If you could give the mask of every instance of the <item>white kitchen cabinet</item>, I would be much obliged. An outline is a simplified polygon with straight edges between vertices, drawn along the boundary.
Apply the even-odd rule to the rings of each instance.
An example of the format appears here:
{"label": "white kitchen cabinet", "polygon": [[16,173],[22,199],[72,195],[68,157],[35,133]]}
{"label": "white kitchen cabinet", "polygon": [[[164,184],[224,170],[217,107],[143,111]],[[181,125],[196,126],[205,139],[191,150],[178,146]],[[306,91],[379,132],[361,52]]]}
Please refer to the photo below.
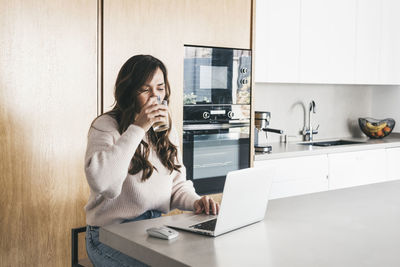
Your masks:
{"label": "white kitchen cabinet", "polygon": [[272,185],[270,195],[270,199],[285,197],[304,194],[328,190],[328,159],[326,154],[324,155],[309,156],[292,158],[274,159],[254,162],[254,167],[265,166],[272,166],[275,170],[275,176]]}
{"label": "white kitchen cabinet", "polygon": [[400,161],[400,147],[396,147],[394,148],[390,148],[386,149],[386,160],[387,164],[386,166],[387,172],[387,180],[393,180],[400,179],[400,167],[399,169]]}
{"label": "white kitchen cabinet", "polygon": [[396,0],[364,0],[358,2],[357,16],[356,61],[356,84],[400,84],[400,18],[399,14],[400,10],[400,1]]}
{"label": "white kitchen cabinet", "polygon": [[394,0],[258,0],[256,4],[255,82],[354,84],[400,84],[400,10],[400,1]]}
{"label": "white kitchen cabinet", "polygon": [[356,0],[301,0],[300,41],[300,83],[331,83],[348,84],[354,82],[354,70],[356,23],[355,19],[356,9]]}
{"label": "white kitchen cabinet", "polygon": [[400,84],[400,0],[382,0],[382,23],[381,30],[382,28],[381,39],[381,59],[380,70],[381,83],[386,84]]}
{"label": "white kitchen cabinet", "polygon": [[360,185],[373,183],[386,181],[386,149],[377,149],[375,150],[370,150],[351,152],[328,154],[329,166],[329,190],[334,189],[343,188]]}
{"label": "white kitchen cabinet", "polygon": [[357,12],[356,17],[357,23],[356,44],[355,67],[355,83],[360,84],[380,84],[380,54],[381,38],[379,38],[381,31],[381,6],[382,0],[363,0],[357,2]]}
{"label": "white kitchen cabinet", "polygon": [[255,64],[255,82],[298,82],[299,78],[299,38],[300,28],[299,24],[300,16],[300,0],[262,0],[257,2],[256,9],[256,25],[260,28],[255,36],[255,47],[256,51]]}

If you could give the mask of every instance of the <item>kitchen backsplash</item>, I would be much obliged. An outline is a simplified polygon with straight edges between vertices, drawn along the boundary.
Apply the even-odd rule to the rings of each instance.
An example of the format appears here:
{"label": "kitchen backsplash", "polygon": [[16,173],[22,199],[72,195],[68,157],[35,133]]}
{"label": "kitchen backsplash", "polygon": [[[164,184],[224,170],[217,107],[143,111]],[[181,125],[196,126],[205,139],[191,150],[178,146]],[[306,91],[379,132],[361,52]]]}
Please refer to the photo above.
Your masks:
{"label": "kitchen backsplash", "polygon": [[378,119],[382,119],[390,117],[394,119],[397,122],[393,131],[396,132],[400,132],[400,86],[396,86],[370,86],[373,88],[372,93],[372,116]]}
{"label": "kitchen backsplash", "polygon": [[[256,83],[253,97],[255,111],[271,111],[271,116],[270,127],[284,130],[285,134],[292,136],[289,140],[302,140],[300,133],[304,126],[308,124],[308,112],[310,100],[314,100],[316,104],[316,112],[312,117],[312,123],[313,127],[319,126],[319,132],[313,139],[321,139],[343,137],[359,137],[364,136],[359,129],[358,122],[359,117],[373,116],[373,114],[380,115],[377,117],[396,117],[392,114],[382,115],[386,109],[379,109],[379,113],[372,104],[377,102],[372,98],[377,94],[382,95],[390,90],[383,86],[352,85],[300,84],[274,84]],[[280,140],[280,134],[268,133],[268,142],[276,142]],[[400,100],[400,90],[391,89],[394,91],[399,91],[396,98]],[[397,107],[397,113],[400,114],[400,107]],[[379,97],[382,101],[382,105],[384,97]]]}

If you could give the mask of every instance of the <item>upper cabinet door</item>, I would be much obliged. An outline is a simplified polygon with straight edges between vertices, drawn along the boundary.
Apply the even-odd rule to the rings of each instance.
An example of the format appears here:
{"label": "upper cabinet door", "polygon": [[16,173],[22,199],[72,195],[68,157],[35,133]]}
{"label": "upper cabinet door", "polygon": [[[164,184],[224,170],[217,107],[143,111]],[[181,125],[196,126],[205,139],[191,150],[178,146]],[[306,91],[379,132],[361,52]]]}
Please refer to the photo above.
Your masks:
{"label": "upper cabinet door", "polygon": [[398,16],[400,9],[400,1],[394,0],[365,0],[358,1],[357,18],[357,37],[356,60],[356,84],[400,84],[400,16]]}
{"label": "upper cabinet door", "polygon": [[381,78],[380,82],[384,84],[400,84],[400,15],[400,0],[381,0],[382,4],[382,13],[381,56],[381,61],[380,68],[381,66],[380,78]]}
{"label": "upper cabinet door", "polygon": [[256,7],[257,11],[256,20],[256,43],[255,64],[256,82],[286,82],[309,83],[349,84],[400,84],[400,16],[396,16],[400,11],[400,0],[283,0],[258,0]]}
{"label": "upper cabinet door", "polygon": [[356,30],[355,22],[356,0],[328,0],[324,1],[318,0],[302,0],[301,11],[300,56],[300,82],[305,83],[335,83],[344,84],[353,83],[354,79],[355,36]]}
{"label": "upper cabinet door", "polygon": [[298,82],[299,78],[299,56],[300,12],[300,0],[258,0],[256,4],[256,24],[255,45],[255,82]]}
{"label": "upper cabinet door", "polygon": [[381,31],[381,0],[363,0],[357,2],[357,11],[356,15],[357,27],[356,37],[355,78],[355,83],[360,84],[380,84],[380,51],[381,39],[379,38]]}

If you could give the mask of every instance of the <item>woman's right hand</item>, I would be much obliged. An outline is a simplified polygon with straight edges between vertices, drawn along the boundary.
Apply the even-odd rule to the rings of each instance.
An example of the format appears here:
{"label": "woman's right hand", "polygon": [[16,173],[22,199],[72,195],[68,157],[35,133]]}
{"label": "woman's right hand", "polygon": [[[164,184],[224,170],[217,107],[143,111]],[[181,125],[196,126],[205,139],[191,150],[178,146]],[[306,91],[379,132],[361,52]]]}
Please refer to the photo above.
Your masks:
{"label": "woman's right hand", "polygon": [[164,105],[160,104],[157,103],[157,97],[150,97],[146,103],[145,103],[141,109],[140,113],[136,115],[135,120],[136,121],[132,124],[139,126],[144,129],[146,133],[154,123],[164,121],[167,119],[168,113],[168,107]]}

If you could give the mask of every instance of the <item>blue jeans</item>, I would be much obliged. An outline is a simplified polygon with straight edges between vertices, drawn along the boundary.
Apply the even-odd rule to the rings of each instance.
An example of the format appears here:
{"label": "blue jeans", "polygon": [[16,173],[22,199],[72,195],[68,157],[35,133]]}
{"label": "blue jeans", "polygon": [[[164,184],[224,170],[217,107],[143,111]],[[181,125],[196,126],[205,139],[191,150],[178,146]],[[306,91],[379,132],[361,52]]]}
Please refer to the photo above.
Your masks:
{"label": "blue jeans", "polygon": [[[95,267],[121,267],[119,266],[128,267],[136,267],[149,266],[118,251],[104,244],[99,241],[99,227],[95,226],[89,226],[88,224],[86,231],[86,247],[89,258]],[[133,219],[129,219],[122,222],[123,223],[148,219],[159,217],[161,216],[161,212],[154,210],[150,210],[137,217]]]}

